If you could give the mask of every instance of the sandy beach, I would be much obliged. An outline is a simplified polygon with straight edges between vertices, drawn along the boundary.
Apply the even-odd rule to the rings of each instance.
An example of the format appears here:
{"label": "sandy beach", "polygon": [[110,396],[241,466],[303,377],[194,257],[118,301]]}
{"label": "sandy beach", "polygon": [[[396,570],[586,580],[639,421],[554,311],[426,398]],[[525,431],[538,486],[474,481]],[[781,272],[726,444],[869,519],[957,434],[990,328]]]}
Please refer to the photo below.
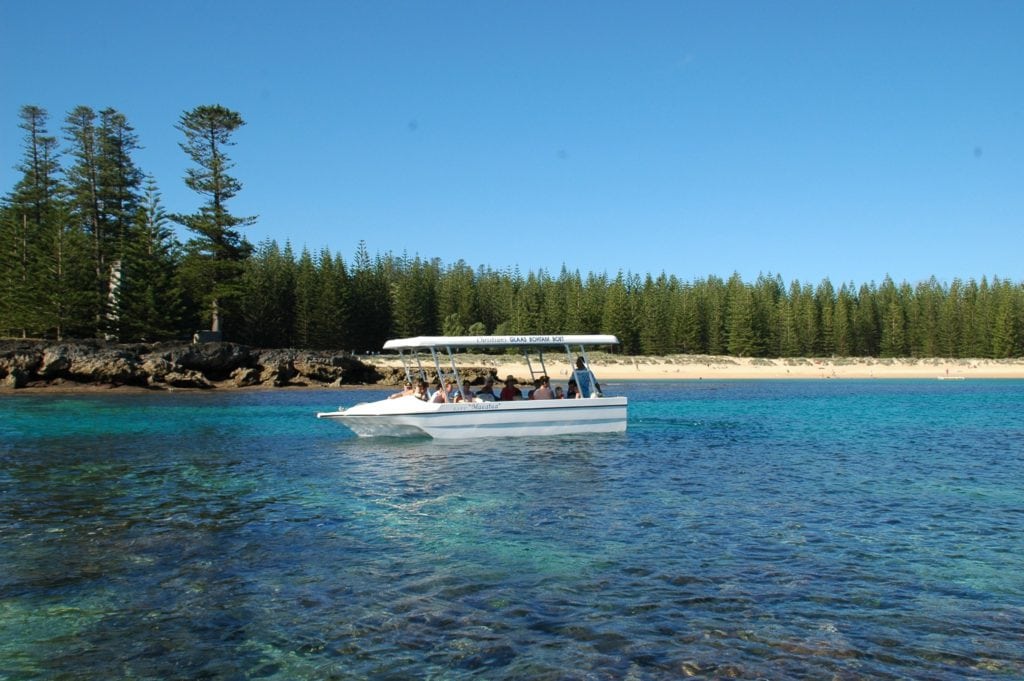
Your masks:
{"label": "sandy beach", "polygon": [[[973,359],[786,358],[774,359],[715,356],[677,355],[663,357],[596,355],[590,357],[592,367],[599,380],[659,380],[840,379],[1024,379],[1024,358],[1000,360]],[[475,356],[465,361],[467,365],[491,367],[500,378],[510,374],[521,380],[531,374],[526,364],[509,356]],[[567,380],[570,375],[570,366],[563,361],[545,361],[545,367],[553,380]],[[383,366],[401,366],[397,359],[376,357],[370,362]],[[534,360],[534,369],[539,370],[539,365]]]}

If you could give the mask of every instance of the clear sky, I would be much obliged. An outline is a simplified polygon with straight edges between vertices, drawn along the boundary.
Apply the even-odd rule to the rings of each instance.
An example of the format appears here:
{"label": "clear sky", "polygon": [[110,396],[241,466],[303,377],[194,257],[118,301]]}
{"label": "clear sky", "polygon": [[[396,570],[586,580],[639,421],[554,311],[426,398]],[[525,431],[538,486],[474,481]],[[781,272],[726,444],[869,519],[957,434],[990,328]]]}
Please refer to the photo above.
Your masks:
{"label": "clear sky", "polygon": [[18,110],[29,103],[50,112],[50,133],[60,135],[64,117],[76,104],[124,112],[145,147],[134,156],[142,171],[154,174],[170,212],[193,212],[200,201],[181,181],[188,164],[175,124],[183,112],[203,104],[221,104],[239,112],[247,122],[230,152],[243,190],[228,207],[237,215],[260,215],[246,236],[337,252],[350,261],[361,238],[372,253],[393,252],[502,269],[596,272],[670,273],[687,280],[736,272],[749,282],[764,272],[807,283],[867,282],[993,277],[1024,280],[1024,1],[781,1],[556,2],[182,1],[177,2],[0,0],[0,193],[12,190],[23,150]]}

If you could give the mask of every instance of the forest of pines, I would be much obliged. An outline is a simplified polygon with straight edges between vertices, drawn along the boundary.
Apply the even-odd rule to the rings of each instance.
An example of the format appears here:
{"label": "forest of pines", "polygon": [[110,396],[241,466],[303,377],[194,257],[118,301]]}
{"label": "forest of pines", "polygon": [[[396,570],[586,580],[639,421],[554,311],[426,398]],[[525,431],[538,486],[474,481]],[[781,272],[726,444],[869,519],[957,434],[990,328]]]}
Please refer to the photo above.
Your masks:
{"label": "forest of pines", "polygon": [[681,353],[766,357],[825,356],[1000,358],[1024,356],[1024,284],[996,278],[898,283],[888,276],[880,283],[785,282],[780,275],[762,274],[749,283],[736,273],[683,282],[671,274],[580,273],[568,264],[558,273],[496,269],[427,257],[370,253],[361,239],[350,261],[326,249],[296,253],[287,240],[250,243],[242,231],[256,219],[231,215],[227,202],[241,190],[227,153],[233,131],[245,123],[239,114],[220,106],[201,106],[182,114],[174,128],[181,134],[186,185],[205,201],[196,214],[170,214],[163,207],[157,179],[145,174],[132,159],[140,145],[125,116],[111,108],[97,111],[81,105],[66,115],[60,137],[51,134],[46,110],[26,105],[19,111],[23,154],[16,167],[21,179],[0,198],[0,336],[23,338],[99,338],[128,342],[191,338],[199,328],[222,332],[224,339],[254,346],[377,351],[387,338],[418,335],[566,333],[608,333],[618,335],[624,354],[664,355]]}

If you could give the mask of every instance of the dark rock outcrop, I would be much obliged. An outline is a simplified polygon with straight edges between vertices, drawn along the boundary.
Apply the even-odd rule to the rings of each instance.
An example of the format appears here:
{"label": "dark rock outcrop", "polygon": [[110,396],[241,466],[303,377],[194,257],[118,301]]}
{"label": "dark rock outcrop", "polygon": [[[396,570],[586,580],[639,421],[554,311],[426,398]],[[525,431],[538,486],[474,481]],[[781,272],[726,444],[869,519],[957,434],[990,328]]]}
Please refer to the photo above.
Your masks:
{"label": "dark rock outcrop", "polygon": [[258,350],[234,343],[176,344],[117,344],[94,340],[55,342],[20,340],[0,340],[0,388],[72,384],[114,386],[128,385],[157,389],[180,388],[208,389],[219,386],[240,387],[262,386],[372,384],[382,379],[374,367],[364,364],[347,353],[288,349]]}
{"label": "dark rock outcrop", "polygon": [[253,366],[255,362],[254,352],[246,346],[226,342],[191,344],[168,347],[161,357],[179,367],[201,373],[209,379],[216,381],[227,380],[236,369]]}

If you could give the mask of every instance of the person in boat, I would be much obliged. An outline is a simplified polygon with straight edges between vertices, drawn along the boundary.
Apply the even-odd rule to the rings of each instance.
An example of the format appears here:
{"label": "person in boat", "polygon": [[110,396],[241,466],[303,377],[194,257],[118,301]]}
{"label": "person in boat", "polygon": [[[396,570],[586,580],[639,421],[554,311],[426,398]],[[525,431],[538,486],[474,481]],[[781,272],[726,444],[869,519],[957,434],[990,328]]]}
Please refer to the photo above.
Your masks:
{"label": "person in boat", "polygon": [[501,391],[499,399],[502,401],[522,400],[522,393],[516,385],[514,377],[512,375],[508,375],[505,381],[505,385]]}
{"label": "person in boat", "polygon": [[567,391],[565,397],[567,399],[575,399],[580,396],[575,378],[571,378],[568,382],[567,387]]}
{"label": "person in boat", "polygon": [[497,401],[498,397],[494,392],[493,385],[494,381],[491,375],[489,375],[485,380],[484,386],[475,394],[477,398],[482,401]]}
{"label": "person in boat", "polygon": [[[601,392],[600,387],[582,356],[577,358],[576,369],[573,373],[576,379],[580,397],[589,397],[593,394],[599,396]],[[590,388],[593,384],[593,390]]]}
{"label": "person in boat", "polygon": [[531,399],[537,400],[550,399],[554,399],[554,394],[550,386],[550,379],[546,376],[542,376],[538,381],[538,387],[533,392]]}
{"label": "person in boat", "polygon": [[463,379],[461,390],[455,391],[454,402],[472,402],[474,399],[473,392],[468,379]]}
{"label": "person in boat", "polygon": [[394,399],[408,396],[412,396],[416,393],[412,383],[406,382],[404,386],[402,391],[389,396],[389,399]]}
{"label": "person in boat", "polygon": [[561,385],[555,387],[554,395],[555,399],[564,399],[565,395]]}
{"label": "person in boat", "polygon": [[434,385],[435,387],[430,396],[430,402],[437,403],[443,403],[448,402],[447,392],[444,386],[442,386],[439,380],[435,378]]}
{"label": "person in boat", "polygon": [[421,377],[416,383],[414,391],[414,396],[418,399],[425,401],[428,401],[428,386],[426,381]]}
{"label": "person in boat", "polygon": [[457,397],[459,394],[459,387],[457,383],[454,379],[449,377],[444,382],[445,387],[444,391],[448,402],[455,402]]}

